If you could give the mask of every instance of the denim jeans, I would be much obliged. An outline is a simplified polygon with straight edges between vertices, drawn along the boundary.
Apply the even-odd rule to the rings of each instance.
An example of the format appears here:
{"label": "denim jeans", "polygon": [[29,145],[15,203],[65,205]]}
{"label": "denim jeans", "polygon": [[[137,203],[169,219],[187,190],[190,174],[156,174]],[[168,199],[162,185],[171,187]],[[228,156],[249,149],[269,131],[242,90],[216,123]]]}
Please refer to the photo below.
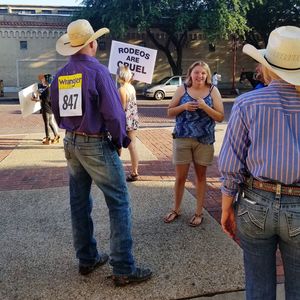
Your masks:
{"label": "denim jeans", "polygon": [[91,188],[92,180],[102,190],[109,211],[110,221],[110,261],[115,275],[130,274],[135,271],[135,265],[132,253],[131,222],[131,214],[130,199],[126,183],[123,167],[116,150],[112,144],[107,138],[98,137],[97,138],[77,135],[67,132],[64,141],[64,148],[67,161],[69,174],[70,200],[72,225],[74,245],[77,257],[80,265],[88,266],[96,263],[100,257],[94,235],[94,228],[91,214],[93,205],[93,200],[91,194]]}
{"label": "denim jeans", "polygon": [[238,232],[244,255],[244,263],[246,279],[246,300],[272,300],[276,299],[276,255],[277,247],[279,246],[283,262],[285,277],[285,292],[287,300],[300,300],[300,197],[283,195],[276,197],[275,193],[244,187],[240,193],[236,205],[236,216]]}

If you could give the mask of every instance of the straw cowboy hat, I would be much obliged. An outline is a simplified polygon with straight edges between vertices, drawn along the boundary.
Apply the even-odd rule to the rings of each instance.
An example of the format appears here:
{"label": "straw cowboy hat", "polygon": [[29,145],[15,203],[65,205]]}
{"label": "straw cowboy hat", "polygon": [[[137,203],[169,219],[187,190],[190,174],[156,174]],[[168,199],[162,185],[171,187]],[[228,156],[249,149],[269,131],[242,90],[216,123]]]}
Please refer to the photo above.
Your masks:
{"label": "straw cowboy hat", "polygon": [[102,28],[95,32],[90,24],[87,20],[81,19],[72,22],[68,25],[67,29],[67,33],[62,36],[57,40],[56,45],[56,51],[60,54],[64,56],[68,56],[72,55],[76,53],[93,41],[105,34],[109,33],[109,28]]}
{"label": "straw cowboy hat", "polygon": [[272,71],[285,81],[291,84],[296,85],[300,85],[300,28],[292,26],[282,26],[272,31],[269,37],[268,42],[266,49],[257,50],[256,48],[249,44],[246,44],[243,48],[243,52],[251,57]]}

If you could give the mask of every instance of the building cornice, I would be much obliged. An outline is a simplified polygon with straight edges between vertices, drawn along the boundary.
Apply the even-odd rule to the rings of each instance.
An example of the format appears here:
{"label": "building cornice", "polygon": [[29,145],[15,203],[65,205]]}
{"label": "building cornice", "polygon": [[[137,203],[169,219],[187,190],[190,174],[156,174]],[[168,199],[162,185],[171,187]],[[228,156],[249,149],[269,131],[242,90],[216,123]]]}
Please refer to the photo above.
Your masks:
{"label": "building cornice", "polygon": [[65,28],[68,26],[69,22],[51,23],[47,22],[43,22],[23,21],[0,21],[0,27],[9,28],[18,28],[22,27],[31,28],[41,28],[39,27],[48,28]]}
{"label": "building cornice", "polygon": [[33,5],[15,4],[0,4],[0,7],[9,8],[7,7],[14,8],[33,8],[40,8],[45,9],[49,8],[58,9],[70,9],[70,10],[74,9],[76,10],[80,9],[80,6],[63,6],[47,5]]}

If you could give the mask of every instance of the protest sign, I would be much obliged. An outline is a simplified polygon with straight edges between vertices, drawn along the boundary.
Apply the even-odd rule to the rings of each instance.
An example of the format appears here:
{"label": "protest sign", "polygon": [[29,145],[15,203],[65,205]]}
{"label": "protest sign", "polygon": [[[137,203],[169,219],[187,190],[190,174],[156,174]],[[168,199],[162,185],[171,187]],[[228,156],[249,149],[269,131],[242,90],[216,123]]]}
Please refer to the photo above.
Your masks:
{"label": "protest sign", "polygon": [[109,71],[113,74],[117,74],[117,71],[120,64],[127,65],[134,75],[132,79],[147,83],[151,83],[152,81],[153,74],[157,52],[157,50],[125,43],[114,41],[112,41],[109,63],[108,67]]}
{"label": "protest sign", "polygon": [[38,88],[37,82],[24,89],[20,91],[19,90],[18,96],[19,94],[19,100],[21,108],[22,115],[24,118],[37,111],[41,109],[41,107],[40,102],[36,102],[31,100],[32,96],[32,94],[37,92]]}

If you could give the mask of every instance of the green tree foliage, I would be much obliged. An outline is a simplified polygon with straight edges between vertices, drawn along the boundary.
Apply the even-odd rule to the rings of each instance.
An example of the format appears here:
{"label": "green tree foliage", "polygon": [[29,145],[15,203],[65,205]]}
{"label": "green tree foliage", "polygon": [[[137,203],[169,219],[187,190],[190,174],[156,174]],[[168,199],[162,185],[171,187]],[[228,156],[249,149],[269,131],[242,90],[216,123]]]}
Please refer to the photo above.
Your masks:
{"label": "green tree foliage", "polygon": [[300,26],[300,0],[264,0],[262,4],[256,6],[249,10],[247,14],[248,24],[251,29],[246,35],[246,40],[250,43],[258,48],[262,47],[263,49],[267,44],[268,38],[271,31],[278,27],[287,25]]}
{"label": "green tree foliage", "polygon": [[[89,20],[96,29],[105,26],[110,28],[112,36],[117,38],[122,37],[126,34],[129,28],[136,28],[141,32],[146,32],[148,36],[157,48],[165,54],[174,74],[182,74],[182,50],[187,41],[188,35],[188,31],[196,29],[201,29],[206,36],[209,42],[213,42],[219,38],[228,39],[233,35],[238,36],[244,36],[248,29],[246,18],[247,11],[255,4],[260,3],[262,0],[153,0],[85,0],[81,3],[85,6],[77,17],[85,18]],[[159,39],[154,33],[157,28],[166,35],[166,39]]]}

